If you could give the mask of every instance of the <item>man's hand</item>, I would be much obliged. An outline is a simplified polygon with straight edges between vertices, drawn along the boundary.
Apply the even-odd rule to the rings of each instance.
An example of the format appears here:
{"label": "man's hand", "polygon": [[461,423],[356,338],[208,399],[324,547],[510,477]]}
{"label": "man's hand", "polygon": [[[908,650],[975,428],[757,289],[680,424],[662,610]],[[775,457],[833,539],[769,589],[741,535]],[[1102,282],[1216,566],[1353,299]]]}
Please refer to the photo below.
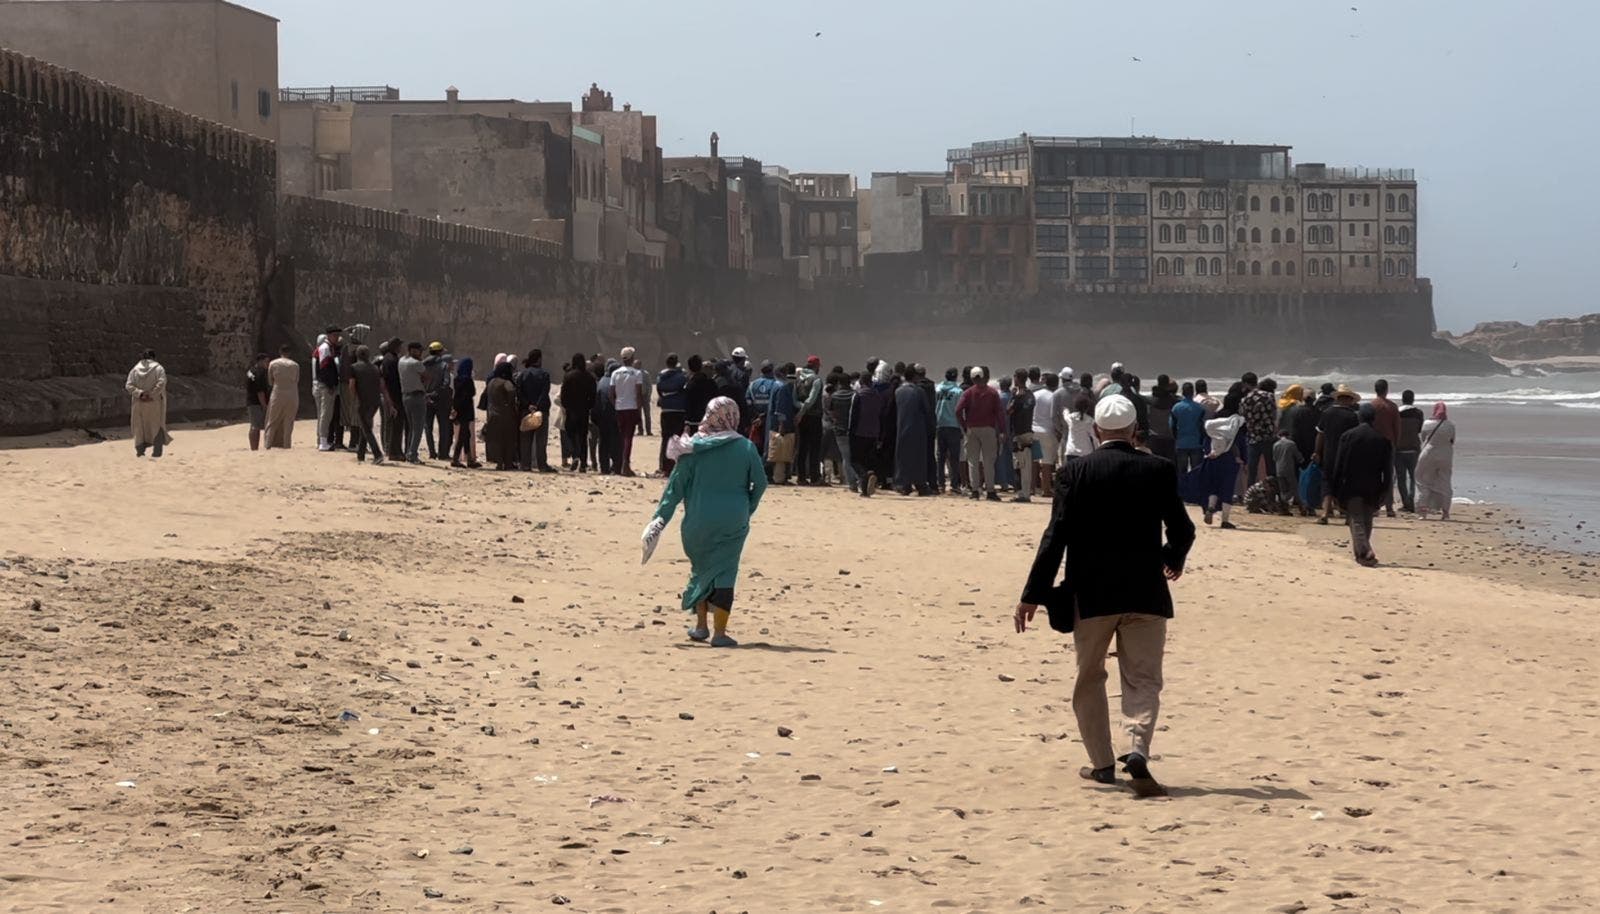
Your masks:
{"label": "man's hand", "polygon": [[1038,608],[1037,604],[1019,602],[1016,608],[1014,618],[1017,633],[1025,633],[1028,623],[1032,622]]}
{"label": "man's hand", "polygon": [[1177,582],[1182,576],[1184,572],[1180,569],[1176,569],[1171,566],[1164,566],[1163,572],[1165,577],[1168,581]]}

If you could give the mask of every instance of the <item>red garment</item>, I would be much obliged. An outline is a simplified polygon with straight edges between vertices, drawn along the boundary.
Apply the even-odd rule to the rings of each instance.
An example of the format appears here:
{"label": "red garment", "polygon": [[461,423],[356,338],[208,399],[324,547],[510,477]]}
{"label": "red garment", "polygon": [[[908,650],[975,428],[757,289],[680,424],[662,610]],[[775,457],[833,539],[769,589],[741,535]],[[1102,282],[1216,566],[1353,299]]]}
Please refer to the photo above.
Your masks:
{"label": "red garment", "polygon": [[1002,422],[1004,410],[999,392],[986,383],[975,384],[962,394],[956,405],[956,417],[964,431],[973,428],[998,428]]}
{"label": "red garment", "polygon": [[1372,403],[1375,413],[1374,428],[1392,445],[1397,444],[1401,432],[1399,409],[1394,402],[1384,397],[1375,397]]}

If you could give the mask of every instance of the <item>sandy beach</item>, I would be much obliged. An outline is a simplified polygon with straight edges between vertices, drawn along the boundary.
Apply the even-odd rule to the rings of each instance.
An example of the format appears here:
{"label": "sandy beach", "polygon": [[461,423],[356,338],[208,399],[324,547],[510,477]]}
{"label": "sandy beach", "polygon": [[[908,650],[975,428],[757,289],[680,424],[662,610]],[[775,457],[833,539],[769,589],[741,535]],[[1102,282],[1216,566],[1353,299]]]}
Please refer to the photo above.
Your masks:
{"label": "sandy beach", "polygon": [[1508,543],[1506,509],[1463,507],[1455,524],[1379,519],[1374,546],[1387,567],[1367,571],[1352,564],[1341,528],[1236,514],[1237,533],[1203,527],[1176,597],[1154,768],[1174,797],[1141,802],[1124,790],[1086,786],[1071,708],[1071,643],[1046,629],[1016,635],[1010,617],[1049,507],[772,488],[754,522],[732,628],[744,647],[725,652],[687,643],[676,598],[688,570],[672,525],[651,564],[640,567],[638,539],[661,481],[362,466],[315,450],[312,423],[299,423],[296,450],[249,453],[243,427],[181,428],[161,461],[136,460],[126,441],[0,449],[9,508],[0,519],[0,815],[8,851],[0,869],[0,909],[22,911],[284,911],[881,912],[1110,911],[1588,911],[1599,909],[1600,688],[1594,678],[1600,560]]}

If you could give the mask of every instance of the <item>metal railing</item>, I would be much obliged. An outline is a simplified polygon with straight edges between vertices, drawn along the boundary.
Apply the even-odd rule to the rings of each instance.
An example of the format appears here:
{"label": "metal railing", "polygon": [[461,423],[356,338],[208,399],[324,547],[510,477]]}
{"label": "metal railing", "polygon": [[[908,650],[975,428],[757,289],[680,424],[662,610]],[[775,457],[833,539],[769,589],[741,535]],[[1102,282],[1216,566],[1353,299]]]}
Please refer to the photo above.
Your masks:
{"label": "metal railing", "polygon": [[400,94],[397,88],[385,85],[381,86],[351,87],[330,86],[324,87],[287,87],[279,89],[279,102],[319,101],[331,103],[344,102],[400,100]]}
{"label": "metal railing", "polygon": [[1415,170],[1408,168],[1389,168],[1350,166],[1324,166],[1302,165],[1295,168],[1295,177],[1304,180],[1350,180],[1373,181],[1415,181]]}

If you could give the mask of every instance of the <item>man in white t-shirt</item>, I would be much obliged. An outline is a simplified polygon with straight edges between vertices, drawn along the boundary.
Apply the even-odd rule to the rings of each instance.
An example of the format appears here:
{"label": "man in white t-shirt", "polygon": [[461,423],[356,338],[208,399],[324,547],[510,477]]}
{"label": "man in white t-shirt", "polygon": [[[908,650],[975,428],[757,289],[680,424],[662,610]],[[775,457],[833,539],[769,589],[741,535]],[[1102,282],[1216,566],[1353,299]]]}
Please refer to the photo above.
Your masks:
{"label": "man in white t-shirt", "polygon": [[644,372],[636,366],[635,349],[631,346],[622,348],[620,355],[622,365],[613,371],[611,378],[611,386],[617,423],[622,441],[620,468],[621,475],[631,477],[635,475],[631,467],[631,453],[634,437],[639,427],[642,392],[647,380]]}
{"label": "man in white t-shirt", "polygon": [[1054,418],[1057,414],[1056,399],[1060,381],[1056,374],[1047,372],[1042,374],[1043,387],[1034,392],[1035,404],[1032,423],[1035,441],[1041,446],[1042,454],[1035,462],[1037,475],[1036,488],[1044,497],[1049,497],[1051,493],[1053,476],[1059,445]]}

